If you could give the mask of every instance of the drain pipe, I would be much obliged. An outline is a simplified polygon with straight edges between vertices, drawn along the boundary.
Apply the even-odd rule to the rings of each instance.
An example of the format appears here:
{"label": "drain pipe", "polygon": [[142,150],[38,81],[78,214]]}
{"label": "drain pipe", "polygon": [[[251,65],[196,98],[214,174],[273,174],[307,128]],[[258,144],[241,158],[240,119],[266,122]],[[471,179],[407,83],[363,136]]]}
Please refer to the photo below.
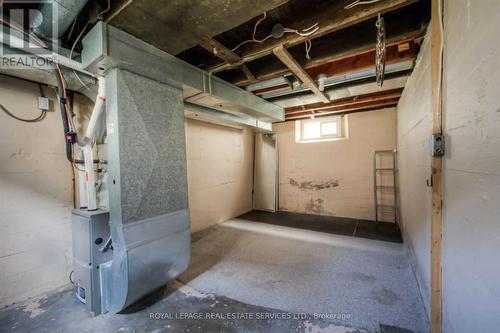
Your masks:
{"label": "drain pipe", "polygon": [[105,97],[105,78],[100,76],[98,79],[98,93],[85,135],[82,140],[79,140],[78,145],[82,151],[84,158],[85,179],[87,196],[87,208],[89,211],[97,209],[96,176],[94,170],[94,159],[92,143],[98,121],[104,109]]}

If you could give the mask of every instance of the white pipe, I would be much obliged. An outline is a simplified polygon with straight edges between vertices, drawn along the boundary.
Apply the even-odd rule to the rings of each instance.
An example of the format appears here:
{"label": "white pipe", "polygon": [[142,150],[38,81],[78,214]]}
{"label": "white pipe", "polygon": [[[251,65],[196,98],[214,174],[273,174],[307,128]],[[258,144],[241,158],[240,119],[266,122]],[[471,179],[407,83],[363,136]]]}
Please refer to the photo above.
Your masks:
{"label": "white pipe", "polygon": [[96,185],[93,159],[94,161],[92,142],[94,136],[97,123],[104,109],[105,95],[105,81],[104,77],[98,77],[98,92],[94,106],[85,135],[82,140],[79,140],[78,144],[82,150],[84,157],[85,179],[87,190],[87,204],[88,210],[97,210],[97,202]]}
{"label": "white pipe", "polygon": [[98,92],[94,106],[84,138],[82,139],[82,143],[85,144],[91,141],[94,135],[97,123],[101,115],[104,108],[103,107],[105,100],[105,81],[104,77],[98,76]]}
{"label": "white pipe", "polygon": [[95,175],[93,165],[94,165],[93,160],[94,160],[93,149],[92,145],[90,143],[83,146],[82,149],[84,157],[84,162],[86,190],[87,194],[87,209],[90,211],[97,209],[97,199],[96,186]]}

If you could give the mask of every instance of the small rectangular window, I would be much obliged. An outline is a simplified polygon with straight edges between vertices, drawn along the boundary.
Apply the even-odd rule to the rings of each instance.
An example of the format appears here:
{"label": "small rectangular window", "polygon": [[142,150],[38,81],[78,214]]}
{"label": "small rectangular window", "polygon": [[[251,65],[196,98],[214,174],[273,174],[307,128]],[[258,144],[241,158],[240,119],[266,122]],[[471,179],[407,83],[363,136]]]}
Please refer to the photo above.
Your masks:
{"label": "small rectangular window", "polygon": [[346,138],[346,116],[330,116],[328,117],[323,117],[314,119],[296,120],[296,142],[313,142],[335,140]]}

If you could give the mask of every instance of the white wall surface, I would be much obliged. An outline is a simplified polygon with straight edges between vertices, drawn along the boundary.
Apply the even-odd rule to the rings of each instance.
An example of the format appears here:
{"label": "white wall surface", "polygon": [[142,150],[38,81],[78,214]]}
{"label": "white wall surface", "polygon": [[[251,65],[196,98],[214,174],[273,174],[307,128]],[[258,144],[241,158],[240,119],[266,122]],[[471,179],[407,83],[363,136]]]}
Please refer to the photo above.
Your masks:
{"label": "white wall surface", "polygon": [[[66,160],[61,117],[57,108],[48,114],[43,121],[36,123],[23,123],[8,116],[0,110],[0,296],[0,306],[41,293],[68,283],[68,276],[71,270],[71,230],[70,221],[72,205],[72,183],[71,166]],[[6,77],[1,75],[0,86],[0,103],[17,116],[27,118],[34,118],[39,113],[36,99],[39,94],[38,85]],[[46,86],[44,93],[54,95]]]}
{"label": "white wall surface", "polygon": [[252,210],[253,155],[254,141],[253,131],[247,129],[240,129],[203,122],[186,118],[187,156],[189,201],[192,233]]}
{"label": "white wall surface", "polygon": [[[443,332],[450,333],[483,332],[496,332],[500,326],[500,259],[500,160],[500,41],[499,37],[500,2],[495,0],[474,1],[466,0],[445,0],[444,13],[445,26],[444,85],[444,130],[447,144],[443,167],[443,211],[442,250]],[[410,246],[413,252],[425,302],[429,306],[430,270],[430,237],[431,203],[430,189],[425,188],[425,181],[430,175],[430,156],[428,142],[431,133],[430,46],[429,35],[421,52],[419,62],[407,84],[398,108],[398,145],[399,151],[402,212],[405,240]]]}
{"label": "white wall surface", "polygon": [[500,323],[500,110],[500,0],[445,0],[445,75],[444,79],[445,93],[445,109],[444,128],[448,145],[448,149],[444,163],[443,263],[443,325],[445,333],[488,332],[499,332]]}
{"label": "white wall surface", "polygon": [[428,144],[432,128],[431,99],[431,64],[430,59],[431,49],[430,36],[428,32],[421,49],[413,72],[408,80],[397,108],[398,128],[398,161],[400,212],[404,240],[408,247],[419,285],[427,311],[429,314],[430,290],[430,237],[431,205],[431,188],[425,183],[430,176],[431,159]]}
{"label": "white wall surface", "polygon": [[[303,143],[295,143],[295,122],[291,121],[275,124],[273,128],[278,134],[279,170],[279,210],[313,214],[327,215],[374,220],[373,167],[373,150],[393,150],[396,146],[396,108],[391,108],[374,111],[348,114],[348,129],[349,137],[344,140]],[[327,188],[304,188],[299,185],[304,182],[311,182],[315,184],[338,183],[338,186],[331,186]]]}

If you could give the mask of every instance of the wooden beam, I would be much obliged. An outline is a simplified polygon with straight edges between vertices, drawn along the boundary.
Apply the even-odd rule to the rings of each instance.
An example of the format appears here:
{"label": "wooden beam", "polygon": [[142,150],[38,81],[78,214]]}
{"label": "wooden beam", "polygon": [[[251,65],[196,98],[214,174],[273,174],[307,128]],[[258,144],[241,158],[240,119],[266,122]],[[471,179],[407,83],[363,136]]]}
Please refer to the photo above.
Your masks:
{"label": "wooden beam", "polygon": [[394,89],[380,92],[366,94],[362,95],[339,99],[326,104],[318,103],[289,108],[285,108],[285,116],[292,115],[300,114],[306,112],[315,112],[319,111],[328,110],[337,107],[353,106],[359,104],[371,102],[377,102],[396,98],[400,98],[403,88]]}
{"label": "wooden beam", "polygon": [[312,116],[317,117],[335,114],[344,114],[358,112],[377,110],[378,109],[388,107],[393,107],[398,104],[399,98],[394,98],[385,100],[381,101],[363,103],[347,107],[337,107],[326,110],[316,112],[308,112],[303,114],[297,115],[285,116],[285,121],[290,120],[303,119],[308,118]]}
{"label": "wooden beam", "polygon": [[[324,74],[328,77],[339,76],[363,71],[369,69],[374,68],[375,64],[375,51],[372,51],[357,55],[350,58],[346,58],[319,66],[305,69],[308,75],[312,78],[318,77],[319,74]],[[414,46],[407,51],[399,53],[397,44],[387,48],[386,59],[386,64],[392,64],[417,59],[417,50],[414,44],[410,44]],[[254,94],[259,95],[266,93],[269,93],[286,89],[289,85],[278,85],[274,87],[268,87],[264,89],[253,91]]]}
{"label": "wooden beam", "polygon": [[231,50],[221,43],[214,39],[209,39],[199,45],[205,49],[219,58],[223,60],[227,63],[232,64],[240,62],[241,58]]}
{"label": "wooden beam", "polygon": [[322,91],[320,91],[318,86],[316,83],[308,74],[296,61],[283,46],[279,46],[272,51],[290,70],[296,76],[311,89],[312,92],[321,99],[325,103],[329,102],[329,97]]}
{"label": "wooden beam", "polygon": [[[409,35],[408,34],[387,43],[387,62],[390,63],[407,60],[412,60],[416,59],[419,47],[417,45],[413,40],[423,35],[423,30]],[[302,67],[308,71],[309,70],[320,66],[324,66],[330,63],[334,63],[341,64],[342,62],[357,56],[371,57],[366,54],[374,54],[375,50],[373,46],[350,50],[349,52],[336,53],[319,57],[314,57],[306,63],[302,64]],[[257,82],[268,80],[278,77],[290,74],[289,68],[276,68],[276,69],[261,73],[257,73],[255,75]],[[247,78],[243,80],[231,81],[228,81],[238,86],[245,86],[251,84]],[[400,44],[408,44],[409,50],[401,52],[398,54],[393,51],[397,46],[398,48]],[[354,64],[360,65],[359,61]],[[361,61],[366,64],[368,61]],[[408,59],[403,58],[408,57]],[[373,66],[374,61],[372,61]]]}
{"label": "wooden beam", "polygon": [[254,83],[258,81],[256,78],[247,66],[248,65],[242,64],[240,68],[246,77],[249,83],[250,84]]}
{"label": "wooden beam", "polygon": [[[227,63],[232,64],[241,62],[241,58],[231,50],[221,43],[214,39],[210,39],[199,45]],[[257,80],[253,74],[250,70],[245,64],[241,64],[240,68],[246,77],[248,84],[257,82]]]}
{"label": "wooden beam", "polygon": [[[375,64],[375,50],[367,52],[349,58],[345,58],[340,60],[331,62],[320,66],[306,68],[306,70],[309,75],[314,78],[318,77],[319,74],[324,74],[328,77],[342,75],[355,72],[359,72],[367,69],[374,68]],[[412,44],[413,47],[409,50],[402,52],[398,52],[398,46],[394,45],[386,48],[386,65],[391,64],[398,63],[410,60],[415,60],[417,57],[417,50],[416,45]]]}
{"label": "wooden beam", "polygon": [[[442,278],[441,255],[442,225],[442,156],[433,156],[431,160],[432,194],[431,244],[431,317],[430,315],[431,333],[440,333],[442,329]],[[431,23],[432,27],[431,44],[431,61],[432,117],[432,133],[437,134],[442,134],[442,117],[443,113],[442,104],[442,48],[443,40],[442,31],[441,0],[432,0],[431,11]]]}
{"label": "wooden beam", "polygon": [[303,19],[294,24],[294,28],[300,29],[304,29],[311,26],[316,23],[319,23],[319,30],[311,36],[305,37],[295,34],[285,34],[282,38],[278,39],[271,38],[264,42],[250,45],[244,48],[241,57],[241,62],[234,64],[227,64],[218,65],[208,69],[208,71],[214,73],[222,71],[262,57],[273,53],[274,49],[284,45],[288,47],[304,43],[306,40],[319,37],[348,27],[377,16],[380,12],[382,14],[408,5],[418,0],[386,0],[363,6],[357,6],[351,9],[345,9],[343,8],[353,0],[343,0],[333,4],[328,3],[326,7],[322,7],[317,11],[313,11]]}

